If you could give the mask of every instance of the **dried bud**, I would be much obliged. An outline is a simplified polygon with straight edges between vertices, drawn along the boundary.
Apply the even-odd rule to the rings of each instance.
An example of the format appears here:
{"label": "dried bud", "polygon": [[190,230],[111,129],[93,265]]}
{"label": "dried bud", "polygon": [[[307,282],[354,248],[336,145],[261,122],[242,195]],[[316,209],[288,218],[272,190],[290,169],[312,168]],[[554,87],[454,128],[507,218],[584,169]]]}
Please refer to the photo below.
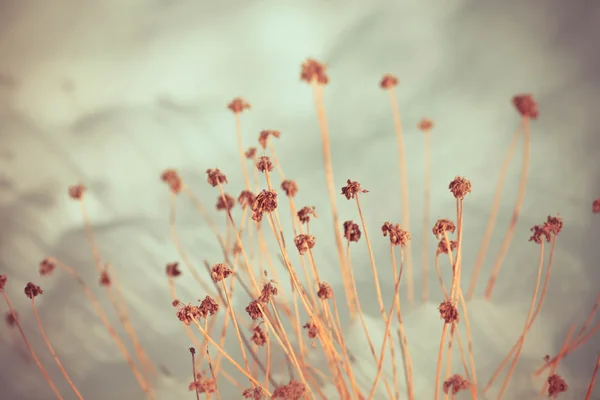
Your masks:
{"label": "dried bud", "polygon": [[272,298],[272,297],[277,295],[278,293],[278,289],[269,282],[269,283],[264,284],[262,290],[261,289],[261,294],[258,299],[260,302],[265,304],[269,302]]}
{"label": "dried bud", "polygon": [[445,323],[459,322],[459,316],[457,308],[449,301],[445,301],[440,304],[439,308],[441,319],[444,319]]}
{"label": "dried bud", "polygon": [[360,193],[368,193],[368,191],[362,189],[360,184],[358,182],[349,180],[348,178],[347,182],[347,186],[342,187],[342,193],[348,200],[353,199],[354,199],[357,194]]}
{"label": "dried bud", "polygon": [[317,326],[314,322],[310,321],[304,325],[303,328],[308,330],[308,337],[311,339],[315,339],[318,335],[318,330]]}
{"label": "dried bud", "polygon": [[229,211],[230,210],[234,207],[235,203],[235,201],[234,197],[226,193],[223,194],[225,195],[219,195],[217,200],[216,209],[220,211],[225,210]]}
{"label": "dried bud", "polygon": [[32,282],[28,282],[24,290],[25,295],[29,298],[32,299],[37,296],[43,294],[43,290],[38,286],[32,283]]}
{"label": "dried bud", "polygon": [[243,209],[247,207],[252,207],[252,204],[256,201],[256,197],[251,191],[247,190],[243,190],[239,196],[238,198],[238,202]]}
{"label": "dried bud", "polygon": [[204,300],[202,300],[200,305],[199,307],[200,313],[202,317],[206,318],[210,315],[211,316],[217,313],[219,309],[219,306],[214,299],[209,296],[206,296]]}
{"label": "dried bud", "polygon": [[557,374],[553,374],[548,377],[547,381],[549,385],[548,388],[548,394],[549,398],[556,398],[560,394],[565,392],[570,388],[566,382],[562,377]]}
{"label": "dried bud", "polygon": [[249,109],[251,108],[250,104],[240,97],[236,97],[238,98],[235,98],[229,103],[227,107],[233,112],[237,114],[242,113],[245,109]]}
{"label": "dried bud", "polygon": [[167,264],[166,268],[166,272],[167,276],[172,278],[177,277],[181,275],[181,271],[179,270],[179,266],[178,262],[175,262]]}
{"label": "dried bud", "polygon": [[443,390],[445,394],[449,394],[450,392],[454,395],[461,391],[469,388],[469,382],[461,376],[456,373],[443,383]]}
{"label": "dried bud", "polygon": [[330,299],[333,298],[333,290],[329,284],[325,282],[321,282],[319,285],[319,289],[317,293],[319,299],[324,300]]}
{"label": "dried bud", "polygon": [[3,275],[0,275],[0,290],[2,290],[3,291],[7,282],[7,276],[5,274],[1,274]]}
{"label": "dried bud", "polygon": [[39,268],[39,272],[41,276],[50,276],[56,267],[56,266],[50,259],[46,258],[40,262]]}
{"label": "dried bud", "polygon": [[600,197],[599,197],[593,201],[592,207],[592,211],[595,215],[596,214],[600,213]]}
{"label": "dried bud", "polygon": [[218,169],[208,169],[206,172],[208,177],[207,181],[211,186],[215,187],[219,185],[220,184],[228,183],[227,180],[226,176]]}
{"label": "dried bud", "polygon": [[467,193],[471,193],[472,186],[470,181],[462,177],[456,176],[454,180],[449,184],[449,188],[452,193],[456,199],[463,200]]}
{"label": "dried bud", "polygon": [[253,320],[257,320],[257,319],[262,317],[260,302],[256,300],[252,300],[245,309],[245,310]]}
{"label": "dried bud", "polygon": [[161,180],[168,184],[172,193],[177,194],[181,191],[183,187],[183,183],[181,179],[176,171],[172,169],[166,169],[161,175]]}
{"label": "dried bud", "polygon": [[257,150],[255,147],[251,147],[247,149],[247,150],[244,154],[247,159],[254,159],[254,158],[256,155]]}
{"label": "dried bud", "polygon": [[[445,239],[443,239],[439,241],[436,254],[438,255],[443,253],[444,254],[448,254],[448,249],[447,244]],[[457,241],[449,241],[450,245],[451,251],[453,251],[457,248],[458,244]]]}
{"label": "dried bud", "polygon": [[296,236],[294,240],[296,246],[300,254],[300,255],[304,255],[307,251],[314,248],[316,241],[315,237],[310,235],[305,234],[301,234],[297,236]]}
{"label": "dried bud", "polygon": [[352,221],[347,221],[343,223],[344,232],[344,236],[348,241],[353,242],[358,242],[361,236],[361,232],[359,227],[358,224],[357,224]]}
{"label": "dried bud", "polygon": [[195,380],[190,383],[188,387],[189,391],[196,391],[199,393],[213,394],[216,390],[216,384],[215,379],[206,377],[203,373],[198,373]]}
{"label": "dried bud", "polygon": [[533,119],[537,119],[538,115],[538,106],[531,94],[524,94],[518,95],[513,97],[513,103],[517,110],[522,116],[527,117]]}
{"label": "dried bud", "polygon": [[541,244],[544,239],[549,243],[553,235],[556,236],[561,232],[563,223],[561,217],[554,217],[548,216],[547,220],[544,224],[540,225],[536,225],[529,230],[533,233],[529,240],[529,241],[533,241],[538,244]]}
{"label": "dried bud", "polygon": [[268,156],[261,156],[256,164],[257,169],[261,172],[271,172],[274,168],[273,164]]}
{"label": "dried bud", "polygon": [[306,224],[310,223],[311,216],[315,218],[317,218],[317,217],[314,206],[310,207],[304,207],[298,211],[297,215],[301,223]]}
{"label": "dried bud", "polygon": [[433,234],[439,239],[443,236],[445,232],[454,233],[456,228],[454,223],[450,220],[446,219],[439,219],[435,224],[432,230]]}
{"label": "dried bud", "polygon": [[390,241],[391,244],[399,246],[404,247],[410,238],[410,234],[407,231],[403,230],[399,224],[392,224],[389,222],[385,222],[381,229],[384,237],[389,235]]}
{"label": "dried bud", "polygon": [[277,206],[277,194],[274,190],[270,190],[264,189],[256,197],[255,201],[252,206],[252,211],[254,212],[253,219],[256,220],[254,216],[259,215],[262,219],[262,214],[266,212],[272,212],[276,210]]}
{"label": "dried bud", "polygon": [[315,60],[309,58],[302,64],[301,71],[301,80],[311,84],[315,82],[321,85],[325,85],[329,82],[329,78],[326,72],[326,67],[322,64]]}
{"label": "dried bud", "polygon": [[292,180],[284,180],[281,185],[282,190],[285,192],[288,197],[292,197],[292,198],[297,194],[298,190],[298,186],[296,182]]}
{"label": "dried bud", "polygon": [[276,138],[280,138],[280,132],[275,130],[264,130],[260,132],[260,135],[258,140],[260,144],[263,149],[266,149],[269,136],[272,136]]}
{"label": "dried bud", "polygon": [[262,346],[267,342],[267,338],[266,334],[263,329],[259,325],[252,329],[253,333],[250,339],[254,344],[258,346]]}
{"label": "dried bud", "polygon": [[433,121],[430,120],[426,118],[423,118],[419,123],[417,128],[425,133],[429,132],[433,127]]}
{"label": "dried bud", "polygon": [[385,74],[387,75],[384,75],[380,82],[380,87],[383,89],[390,89],[398,85],[398,80],[396,76],[389,74]]}
{"label": "dried bud", "polygon": [[263,396],[263,392],[261,388],[260,387],[256,387],[254,388],[249,388],[244,390],[242,394],[245,399],[252,400],[261,400]]}
{"label": "dried bud", "polygon": [[291,400],[300,400],[305,396],[306,392],[306,388],[304,384],[292,378],[287,385],[283,385],[278,387],[274,390],[272,395],[272,399]]}
{"label": "dried bud", "polygon": [[232,273],[232,271],[225,264],[221,263],[216,263],[212,268],[211,273],[211,277],[214,283],[219,282],[229,277]]}
{"label": "dried bud", "polygon": [[14,314],[10,311],[6,313],[5,318],[6,324],[10,327],[16,326],[18,318],[18,314],[16,311]]}
{"label": "dried bud", "polygon": [[85,186],[81,184],[80,184],[73,186],[69,187],[68,191],[69,195],[72,199],[79,200],[81,200],[86,190]]}
{"label": "dried bud", "polygon": [[190,325],[194,319],[199,320],[202,316],[202,315],[198,306],[194,306],[189,304],[183,306],[180,302],[176,305],[182,307],[177,310],[176,314],[179,320],[183,322],[186,325]]}

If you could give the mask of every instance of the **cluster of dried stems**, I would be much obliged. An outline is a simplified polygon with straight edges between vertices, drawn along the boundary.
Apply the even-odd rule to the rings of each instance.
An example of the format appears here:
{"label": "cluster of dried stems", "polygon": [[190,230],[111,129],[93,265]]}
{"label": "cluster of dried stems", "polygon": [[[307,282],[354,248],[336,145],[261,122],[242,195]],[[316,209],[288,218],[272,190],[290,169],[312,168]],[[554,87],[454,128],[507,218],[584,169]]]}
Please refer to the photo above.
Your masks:
{"label": "cluster of dried stems", "polygon": [[[191,344],[192,378],[189,388],[199,400],[201,394],[220,399],[220,386],[237,387],[241,397],[256,400],[266,398],[283,399],[326,398],[322,388],[329,383],[343,399],[381,399],[380,384],[389,399],[399,399],[402,391],[395,353],[400,351],[404,372],[402,379],[409,400],[415,399],[410,349],[402,320],[400,282],[405,269],[407,302],[414,303],[407,180],[402,127],[395,89],[399,81],[393,75],[385,75],[379,85],[389,94],[400,162],[401,224],[386,222],[381,227],[382,236],[389,238],[391,269],[395,281],[392,299],[383,300],[378,271],[360,200],[368,191],[349,179],[340,194],[355,204],[361,224],[350,221],[341,222],[336,204],[340,193],[334,182],[327,120],[323,100],[323,90],[329,79],[324,66],[311,58],[302,65],[301,77],[312,89],[321,134],[324,162],[324,173],[328,187],[339,266],[347,309],[343,310],[331,286],[321,279],[313,251],[318,239],[311,234],[310,223],[317,216],[315,207],[298,207],[295,201],[299,188],[295,181],[286,178],[276,155],[273,139],[281,136],[279,131],[263,130],[258,139],[261,149],[243,147],[240,115],[251,106],[244,100],[236,97],[227,107],[234,113],[238,147],[244,182],[244,187],[237,199],[226,192],[227,178],[219,169],[208,169],[207,180],[218,196],[216,208],[225,214],[225,232],[221,231],[197,197],[174,170],[166,170],[160,178],[170,187],[171,199],[169,220],[172,239],[182,262],[204,293],[198,304],[182,302],[177,295],[175,282],[182,273],[177,262],[166,264],[166,276],[176,316],[181,322]],[[561,217],[549,217],[543,224],[532,227],[531,241],[540,246],[537,278],[523,331],[511,350],[485,385],[479,384],[473,354],[467,302],[473,295],[494,227],[508,167],[521,137],[524,143],[521,176],[512,218],[493,264],[484,297],[490,299],[505,256],[514,234],[525,192],[530,150],[530,121],[538,117],[537,105],[532,95],[514,96],[513,103],[522,119],[508,150],[501,170],[490,216],[467,293],[462,291],[463,204],[472,188],[469,180],[457,176],[447,187],[456,200],[456,220],[442,219],[430,224],[430,138],[433,122],[424,118],[417,127],[425,136],[425,211],[423,219],[421,300],[428,301],[429,231],[438,242],[435,258],[435,268],[444,299],[438,307],[442,324],[434,386],[435,398],[453,399],[460,391],[468,391],[474,399],[486,393],[508,365],[508,371],[499,387],[498,400],[503,397],[514,371],[528,333],[535,321],[546,295],[557,238],[562,228]],[[40,274],[47,277],[56,269],[73,277],[81,287],[131,369],[141,389],[150,400],[155,398],[156,369],[137,337],[114,268],[103,262],[97,248],[86,209],[84,185],[69,188],[69,195],[79,203],[99,280],[132,346],[130,351],[90,288],[74,268],[51,256],[40,262]],[[180,242],[175,223],[176,201],[182,195],[192,201],[214,234],[224,257],[213,265],[204,261],[205,273],[198,272]],[[381,348],[375,348],[361,308],[351,261],[351,251],[363,237],[369,256],[377,300],[385,327]],[[546,376],[541,392],[553,398],[568,389],[567,383],[556,372],[561,360],[588,341],[600,327],[599,322],[592,326],[600,301],[600,293],[586,322],[575,336],[573,326],[557,356],[546,357],[543,365],[533,374]],[[360,321],[377,373],[370,384],[359,383],[353,356],[345,342],[340,319],[341,310]],[[7,323],[17,328],[28,350],[57,398],[63,398],[31,346],[5,291],[7,276],[1,275],[0,288],[8,306]],[[29,282],[25,289],[46,346],[77,398],[84,399],[58,357],[45,333],[36,308],[35,297],[43,293],[39,286]],[[287,198],[293,230],[293,241],[285,241],[279,210],[281,193]],[[288,275],[280,278],[266,243],[270,234],[279,246],[279,259]],[[236,361],[226,349],[225,338],[232,329],[239,344],[242,359]],[[444,283],[440,267],[440,256],[447,255],[452,273],[452,281]],[[452,371],[453,340],[458,343],[463,372]],[[232,296],[240,291],[248,297],[245,310],[234,310]],[[599,355],[586,398],[590,399],[600,359]],[[383,372],[384,359],[390,354],[392,374]],[[325,358],[323,363],[311,363],[311,350]],[[243,212],[237,220],[231,215],[237,201]],[[220,332],[216,330],[216,313],[224,313]],[[299,252],[299,264],[292,265],[290,252]],[[600,213],[600,198],[592,206],[594,213]],[[281,372],[287,368],[288,377],[282,385]],[[466,331],[467,352],[460,335]],[[280,179],[280,192],[273,184],[273,179]],[[545,243],[550,243],[549,255],[545,257]],[[289,291],[280,283],[290,281]],[[392,337],[392,326],[397,334],[397,340]],[[283,365],[273,366],[278,359]]]}

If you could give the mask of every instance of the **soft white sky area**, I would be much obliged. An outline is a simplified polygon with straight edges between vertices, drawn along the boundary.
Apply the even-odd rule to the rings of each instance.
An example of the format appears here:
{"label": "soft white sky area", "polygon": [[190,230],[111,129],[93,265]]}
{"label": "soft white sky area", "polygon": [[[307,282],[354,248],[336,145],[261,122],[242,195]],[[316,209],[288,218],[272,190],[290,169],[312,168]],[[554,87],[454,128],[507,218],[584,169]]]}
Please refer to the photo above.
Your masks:
{"label": "soft white sky area", "polygon": [[[0,0],[0,273],[9,274],[8,294],[19,312],[27,334],[67,400],[73,397],[44,346],[22,288],[31,279],[46,290],[37,302],[47,332],[61,359],[86,399],[143,399],[128,367],[75,282],[63,274],[41,279],[36,272],[39,261],[50,254],[75,266],[102,298],[78,207],[65,193],[68,186],[81,181],[88,187],[87,204],[103,259],[113,264],[124,287],[137,332],[156,365],[164,365],[172,374],[158,380],[158,399],[194,398],[186,389],[191,377],[188,340],[174,314],[164,272],[165,263],[179,259],[168,232],[169,193],[158,177],[164,168],[176,168],[212,211],[218,193],[206,183],[204,170],[219,166],[229,177],[228,190],[237,196],[242,187],[233,116],[226,106],[233,97],[244,96],[253,106],[242,118],[245,146],[254,145],[261,129],[278,129],[283,135],[275,145],[286,175],[299,183],[298,205],[316,205],[319,218],[310,226],[317,239],[315,254],[322,278],[342,293],[323,169],[320,137],[310,88],[299,81],[300,64],[309,56],[327,63],[331,81],[324,93],[330,128],[336,188],[351,177],[371,192],[361,198],[386,298],[393,288],[387,239],[379,234],[381,223],[401,219],[397,150],[388,96],[377,86],[382,75],[389,72],[399,76],[398,96],[405,129],[416,286],[420,286],[421,223],[423,214],[424,140],[416,125],[423,116],[433,118],[431,219],[454,218],[454,200],[446,187],[456,174],[470,178],[474,190],[465,201],[464,286],[468,283],[489,212],[501,161],[520,119],[510,101],[515,93],[532,92],[540,104],[540,119],[533,122],[530,174],[522,213],[491,304],[477,298],[469,304],[479,381],[484,384],[522,330],[533,289],[539,247],[527,242],[530,227],[559,212],[564,219],[547,300],[529,337],[506,399],[529,399],[541,386],[527,375],[541,364],[544,354],[556,354],[571,323],[583,323],[597,294],[600,274],[597,264],[600,220],[591,216],[591,201],[600,194],[598,125],[600,8],[594,2],[549,0],[293,1],[116,0],[92,1]],[[412,354],[417,399],[431,398],[441,323],[436,308],[442,298],[433,274],[430,278],[431,302],[403,311]],[[1,397],[8,400],[50,399],[52,394],[33,362],[23,362],[17,338],[3,324],[0,328]],[[194,264],[221,262],[220,251],[209,229],[185,200],[179,202],[178,230]],[[521,144],[510,166],[495,234],[476,294],[481,295],[514,205],[522,155]],[[580,399],[586,389],[600,345],[598,337],[563,362],[560,371],[572,387],[564,398]],[[353,262],[363,305],[377,343],[382,331],[365,242],[353,247]],[[344,318],[351,346],[367,382],[375,369],[359,328]],[[205,296],[183,268],[185,276],[177,282],[181,299],[188,302]],[[342,221],[359,218],[354,204],[337,197]],[[238,398],[239,391],[222,387],[223,398]],[[236,305],[241,312],[248,300],[241,294]],[[213,212],[216,221],[224,227],[224,216]],[[289,212],[285,201],[281,203],[282,216]]]}

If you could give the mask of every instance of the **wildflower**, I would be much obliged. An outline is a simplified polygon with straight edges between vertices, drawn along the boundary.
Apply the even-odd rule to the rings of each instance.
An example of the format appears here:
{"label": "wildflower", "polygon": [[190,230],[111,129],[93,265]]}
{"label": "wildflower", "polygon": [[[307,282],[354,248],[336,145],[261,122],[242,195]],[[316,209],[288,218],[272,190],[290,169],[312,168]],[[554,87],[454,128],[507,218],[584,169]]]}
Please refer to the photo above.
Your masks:
{"label": "wildflower", "polygon": [[260,387],[256,387],[254,388],[249,388],[244,390],[242,394],[245,399],[254,400],[259,400],[263,397],[263,392],[261,388]]}
{"label": "wildflower", "polygon": [[[447,244],[445,239],[443,239],[439,241],[436,254],[438,255],[444,253],[444,254],[448,254],[448,249]],[[457,248],[459,242],[455,241],[449,241],[450,245],[450,250],[453,251]]]}
{"label": "wildflower", "polygon": [[318,335],[318,328],[316,324],[314,322],[310,321],[303,326],[304,329],[307,329],[309,338],[312,339],[316,338]]}
{"label": "wildflower", "polygon": [[196,391],[199,393],[203,393],[210,394],[216,392],[216,384],[215,379],[211,378],[207,378],[204,373],[199,373],[196,375],[196,379],[189,384],[189,391]]}
{"label": "wildflower", "polygon": [[309,224],[311,216],[315,218],[317,218],[317,217],[314,206],[310,207],[304,207],[298,211],[297,215],[301,223],[305,224]]}
{"label": "wildflower", "polygon": [[454,395],[461,391],[461,390],[465,390],[469,388],[469,382],[461,376],[456,373],[443,383],[443,390],[445,394],[449,394],[450,390],[453,395]]}
{"label": "wildflower", "polygon": [[271,172],[274,168],[273,163],[271,162],[269,157],[265,156],[261,156],[256,164],[257,169],[261,172],[265,173],[266,172]]}
{"label": "wildflower", "polygon": [[86,190],[85,186],[81,184],[80,184],[73,186],[69,187],[68,191],[69,195],[72,199],[79,200],[81,200]]}
{"label": "wildflower", "polygon": [[199,308],[200,313],[202,317],[206,318],[210,315],[211,316],[217,313],[219,309],[219,306],[213,298],[207,295],[204,300],[202,300],[200,305]]}
{"label": "wildflower", "polygon": [[217,200],[216,209],[220,211],[225,210],[229,211],[230,210],[234,207],[235,203],[235,199],[230,195],[226,193],[222,194],[224,195],[219,195]]}
{"label": "wildflower", "polygon": [[445,323],[459,322],[459,316],[457,308],[449,301],[445,301],[440,304],[438,309],[440,313],[441,319],[444,319]]}
{"label": "wildflower", "polygon": [[269,283],[264,284],[262,290],[261,289],[261,294],[258,299],[258,301],[264,304],[268,303],[272,298],[274,296],[278,294],[278,289],[269,282]]}
{"label": "wildflower", "polygon": [[179,264],[176,262],[171,263],[167,264],[166,269],[167,276],[172,278],[177,277],[181,275],[181,271],[179,269]]}
{"label": "wildflower", "polygon": [[107,271],[105,270],[103,271],[102,271],[100,275],[99,284],[102,286],[110,286],[111,283],[111,279]]}
{"label": "wildflower", "polygon": [[380,82],[380,87],[383,89],[390,89],[398,85],[398,80],[396,76],[389,74],[385,74],[387,75],[384,75]]}
{"label": "wildflower", "polygon": [[548,394],[549,398],[556,398],[560,394],[565,392],[570,388],[566,382],[560,375],[556,374],[551,374],[547,379],[548,385],[549,383],[548,390]]}
{"label": "wildflower", "polygon": [[292,400],[300,400],[304,396],[306,392],[306,388],[304,384],[293,379],[292,378],[287,385],[283,385],[276,388],[273,392],[272,397],[273,399]]}
{"label": "wildflower", "polygon": [[270,190],[264,189],[256,197],[255,201],[252,206],[252,211],[254,212],[253,219],[258,222],[262,219],[262,215],[266,212],[273,212],[277,207],[277,194],[274,190]]}
{"label": "wildflower", "polygon": [[206,172],[208,177],[207,181],[211,186],[215,187],[219,185],[220,184],[228,183],[227,180],[226,176],[218,169],[208,169]]}
{"label": "wildflower", "polygon": [[329,284],[325,282],[321,282],[319,285],[319,289],[317,293],[317,295],[321,300],[325,300],[333,298],[333,290]]}
{"label": "wildflower", "polygon": [[242,113],[244,110],[252,108],[250,107],[252,106],[243,99],[244,98],[238,97],[232,100],[228,105],[228,109],[229,109],[236,114]]}
{"label": "wildflower", "polygon": [[241,207],[244,209],[247,207],[251,207],[254,202],[256,199],[256,197],[251,191],[247,190],[243,190],[240,194],[237,200]]}
{"label": "wildflower", "polygon": [[343,225],[344,231],[344,236],[348,241],[353,242],[358,242],[361,236],[361,232],[359,227],[358,224],[357,224],[352,221],[345,221]]}
{"label": "wildflower", "polygon": [[454,180],[449,184],[449,188],[452,193],[456,199],[463,200],[467,193],[471,193],[472,186],[470,181],[462,177],[456,176]]}
{"label": "wildflower", "polygon": [[455,224],[450,220],[446,219],[439,219],[435,224],[432,230],[433,234],[439,239],[443,236],[445,232],[454,233],[456,228]]}
{"label": "wildflower", "polygon": [[262,347],[266,342],[267,341],[267,337],[265,332],[259,325],[252,329],[253,333],[250,339],[253,343],[257,345]]}
{"label": "wildflower", "polygon": [[296,182],[292,180],[284,180],[281,185],[282,190],[285,192],[288,197],[293,197],[297,194],[298,190],[298,186]]}
{"label": "wildflower", "polygon": [[531,94],[523,94],[521,95],[517,95],[513,97],[513,103],[517,110],[522,116],[527,117],[533,119],[537,119],[538,115],[538,106],[536,102]]}
{"label": "wildflower", "polygon": [[245,310],[253,320],[257,320],[257,319],[262,317],[261,307],[260,306],[260,302],[256,300],[252,300],[245,309]]}
{"label": "wildflower", "polygon": [[300,254],[300,255],[304,255],[307,251],[314,248],[316,241],[315,237],[310,235],[304,234],[299,234],[294,240],[295,244]]}
{"label": "wildflower", "polygon": [[368,193],[368,191],[362,189],[360,184],[358,182],[349,180],[348,178],[347,183],[347,185],[342,188],[342,193],[348,200],[353,199],[354,199],[357,194],[360,193]]}
{"label": "wildflower", "polygon": [[254,159],[255,155],[256,157],[256,151],[258,150],[254,147],[249,147],[245,153],[244,154],[247,159]]}
{"label": "wildflower", "polygon": [[211,272],[211,277],[214,283],[219,282],[229,277],[232,273],[232,271],[225,264],[221,263],[217,263],[212,267]]}
{"label": "wildflower", "polygon": [[302,80],[310,84],[314,82],[318,83],[321,85],[325,85],[329,82],[329,78],[326,72],[326,67],[322,64],[315,60],[309,58],[302,64],[301,71],[301,80]]}
{"label": "wildflower", "polygon": [[381,229],[384,236],[389,236],[391,244],[404,247],[410,238],[410,234],[406,231],[401,228],[399,224],[392,224],[389,222],[385,222]]}
{"label": "wildflower", "polygon": [[177,194],[181,191],[183,187],[183,183],[181,179],[176,171],[172,169],[166,169],[161,175],[161,180],[168,184],[172,193]]}
{"label": "wildflower", "polygon": [[24,292],[27,297],[31,299],[35,298],[39,295],[43,294],[43,290],[38,286],[34,284],[30,281],[25,287]]}
{"label": "wildflower", "polygon": [[418,129],[424,132],[426,132],[430,131],[433,127],[433,121],[430,120],[426,118],[424,118],[419,122],[418,127]]}
{"label": "wildflower", "polygon": [[260,132],[260,135],[258,140],[260,144],[263,149],[266,149],[269,136],[272,136],[276,138],[280,138],[280,132],[275,130],[264,130]]}
{"label": "wildflower", "polygon": [[40,262],[40,267],[39,271],[40,275],[45,276],[49,276],[53,272],[56,267],[56,265],[51,261],[47,258],[46,258]]}

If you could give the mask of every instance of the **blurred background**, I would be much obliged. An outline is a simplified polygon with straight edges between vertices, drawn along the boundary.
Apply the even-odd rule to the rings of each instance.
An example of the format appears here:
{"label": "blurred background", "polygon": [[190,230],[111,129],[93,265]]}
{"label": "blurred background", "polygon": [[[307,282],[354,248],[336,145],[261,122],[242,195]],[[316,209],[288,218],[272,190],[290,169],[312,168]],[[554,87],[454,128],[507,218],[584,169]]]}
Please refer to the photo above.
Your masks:
{"label": "blurred background", "polygon": [[[205,169],[218,167],[228,175],[228,189],[236,198],[243,185],[235,138],[235,119],[226,106],[234,97],[243,96],[253,107],[242,115],[244,146],[256,146],[259,131],[273,128],[283,133],[275,145],[286,176],[299,182],[298,205],[316,205],[319,218],[310,226],[318,241],[315,254],[323,279],[342,292],[324,175],[320,137],[311,91],[299,78],[300,64],[309,56],[326,63],[331,80],[325,91],[336,186],[341,187],[349,177],[370,191],[362,200],[385,292],[393,290],[387,240],[378,234],[382,222],[401,220],[398,156],[388,95],[378,87],[384,72],[399,76],[398,99],[403,120],[408,170],[415,285],[420,288],[420,244],[424,189],[424,139],[416,124],[424,117],[433,119],[431,219],[454,218],[454,200],[446,187],[456,174],[470,178],[474,190],[465,201],[464,281],[467,285],[490,211],[500,166],[519,118],[510,101],[518,93],[533,93],[539,104],[540,118],[532,123],[531,160],[527,193],[518,225],[491,304],[475,298],[471,312],[480,381],[485,382],[521,332],[533,290],[539,248],[527,242],[530,227],[558,213],[564,218],[564,229],[558,241],[549,293],[522,357],[511,394],[526,399],[538,388],[525,374],[542,364],[543,355],[557,353],[571,323],[583,324],[596,297],[600,273],[597,267],[598,219],[591,216],[591,202],[600,195],[600,141],[596,124],[600,91],[600,5],[580,0],[431,1],[196,1],[136,0],[72,1],[0,0],[0,272],[9,276],[7,292],[35,349],[67,400],[73,397],[45,348],[23,288],[29,280],[41,285],[45,294],[36,300],[44,327],[63,363],[86,399],[143,399],[128,367],[75,282],[63,273],[40,279],[37,264],[50,255],[72,264],[102,298],[78,205],[67,196],[67,187],[80,182],[88,187],[86,202],[102,259],[112,264],[124,288],[136,331],[155,364],[164,370],[156,385],[159,399],[194,398],[186,389],[191,379],[189,342],[175,316],[164,271],[165,264],[180,259],[168,232],[169,191],[159,178],[165,168],[176,168],[223,228],[226,216],[214,210],[218,192],[206,183]],[[417,396],[430,396],[441,323],[436,308],[442,298],[434,274],[430,274],[431,302],[406,309],[407,336],[413,351]],[[50,399],[53,395],[13,330],[3,324],[0,328],[0,399]],[[179,201],[177,225],[183,243],[194,263],[221,261],[220,249],[207,226],[187,201]],[[476,294],[481,296],[516,198],[522,152],[520,144],[510,167],[494,236]],[[562,398],[583,398],[600,345],[597,337],[560,365],[572,391]],[[352,256],[364,310],[377,326],[378,311],[366,246],[360,242]],[[183,301],[192,301],[205,295],[185,272],[177,287]],[[356,207],[339,196],[340,220],[358,219]],[[241,309],[248,301],[243,295],[236,305]],[[359,357],[363,343],[353,343]],[[433,259],[434,237],[429,241]]]}

